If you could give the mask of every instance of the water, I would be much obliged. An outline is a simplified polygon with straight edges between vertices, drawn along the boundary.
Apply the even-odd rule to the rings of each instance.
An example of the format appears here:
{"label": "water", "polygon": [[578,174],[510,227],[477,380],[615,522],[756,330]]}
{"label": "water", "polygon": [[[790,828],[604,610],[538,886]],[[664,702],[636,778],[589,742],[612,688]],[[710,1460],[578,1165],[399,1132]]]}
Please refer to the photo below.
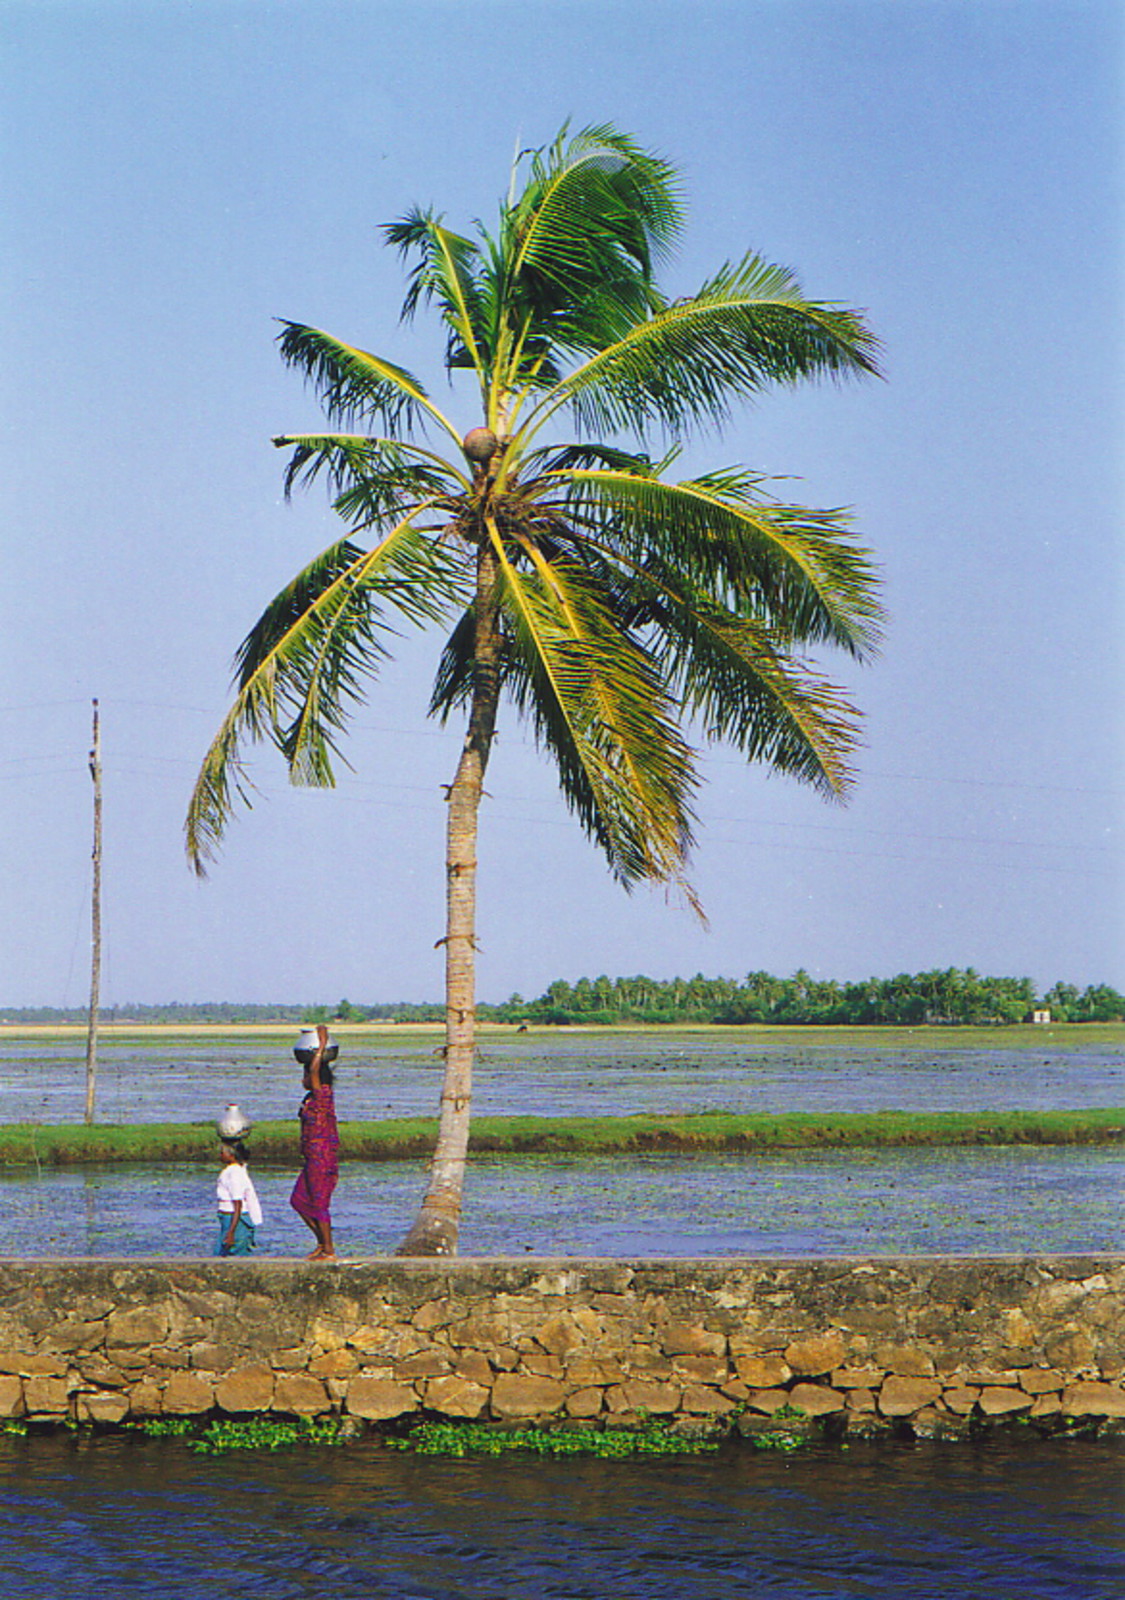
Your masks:
{"label": "water", "polygon": [[[1125,1047],[1074,1040],[981,1048],[958,1045],[954,1035],[896,1035],[892,1046],[821,1035],[795,1049],[791,1038],[772,1040],[759,1035],[569,1035],[485,1037],[474,1081],[475,1114],[582,1115],[694,1112],[713,1109],[779,1114],[787,1112],[1048,1110],[1125,1105]],[[214,1119],[228,1100],[241,1104],[255,1120],[289,1119],[301,1094],[299,1072],[282,1045],[270,1040],[143,1042],[107,1038],[99,1045],[98,1119],[105,1122],[201,1121]],[[343,1056],[337,1080],[340,1115],[355,1119],[436,1114],[440,1085],[438,1040],[414,1036],[366,1041]],[[81,1122],[84,1109],[84,1040],[27,1043],[0,1042],[0,1121]]]}
{"label": "water", "polygon": [[[469,1164],[461,1242],[462,1255],[713,1256],[772,1254],[972,1254],[1115,1251],[1125,1248],[1125,1150],[1100,1146],[806,1151],[740,1155],[478,1158]],[[19,1256],[200,1256],[213,1242],[214,1169],[187,1163],[45,1169],[37,1178],[18,1168],[0,1172],[0,1195],[6,1226],[0,1254]],[[381,1255],[394,1250],[423,1191],[422,1162],[345,1162],[332,1208],[338,1248],[343,1256]],[[253,1168],[264,1211],[263,1255],[304,1254],[310,1239],[287,1203],[295,1172]]]}
{"label": "water", "polygon": [[286,1600],[636,1600],[720,1600],[777,1596],[789,1600],[1119,1600],[1125,1589],[1122,1449],[1111,1441],[1032,1441],[1016,1444],[811,1447],[788,1457],[729,1447],[718,1456],[626,1461],[417,1458],[369,1447],[205,1458],[167,1440],[0,1438],[0,1590],[7,1600],[86,1600],[93,1594],[196,1600],[202,1593]]}

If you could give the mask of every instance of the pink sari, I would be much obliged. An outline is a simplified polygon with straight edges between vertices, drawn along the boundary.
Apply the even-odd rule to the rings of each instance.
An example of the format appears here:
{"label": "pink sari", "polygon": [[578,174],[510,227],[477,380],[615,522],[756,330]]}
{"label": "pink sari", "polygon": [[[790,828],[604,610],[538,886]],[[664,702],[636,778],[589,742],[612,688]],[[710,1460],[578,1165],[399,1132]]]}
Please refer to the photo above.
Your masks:
{"label": "pink sari", "polygon": [[307,1222],[328,1222],[331,1197],[338,1179],[338,1149],[339,1143],[332,1088],[323,1083],[318,1090],[307,1093],[299,1109],[301,1128],[300,1144],[303,1166],[290,1199],[291,1207]]}

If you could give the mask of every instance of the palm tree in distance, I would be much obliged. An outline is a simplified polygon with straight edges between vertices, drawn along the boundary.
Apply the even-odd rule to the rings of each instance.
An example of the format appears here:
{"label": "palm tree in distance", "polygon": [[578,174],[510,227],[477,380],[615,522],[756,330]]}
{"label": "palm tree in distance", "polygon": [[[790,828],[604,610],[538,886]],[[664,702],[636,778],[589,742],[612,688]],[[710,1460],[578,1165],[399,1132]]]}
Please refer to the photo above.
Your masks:
{"label": "palm tree in distance", "polygon": [[770,384],[875,372],[876,342],[856,312],[806,300],[792,274],[751,254],[721,268],[693,296],[667,300],[653,273],[681,230],[682,210],[675,171],[612,127],[599,125],[518,157],[495,233],[456,234],[435,214],[416,210],[384,230],[411,265],[403,316],[432,305],[444,322],[446,368],[474,374],[481,413],[464,435],[408,371],[322,331],[286,321],[279,339],[283,359],[313,382],[334,430],[275,439],[291,451],[285,490],[324,477],[346,530],[270,603],[237,653],[237,696],[205,758],[185,825],[190,860],[203,873],[244,787],[242,740],[269,739],[282,751],[293,783],[331,786],[339,736],[386,652],[392,621],[443,627],[430,714],[464,714],[468,728],[448,797],[445,1064],[438,1133],[426,1195],[399,1254],[456,1253],[474,1061],[476,839],[482,786],[502,698],[508,700],[554,760],[565,799],[625,887],[645,882],[679,885],[695,905],[686,877],[697,775],[692,729],[836,797],[847,791],[859,712],[804,659],[809,647],[832,644],[861,659],[876,647],[880,616],[871,564],[837,510],[807,510],[772,497],[765,478],[740,466],[675,481],[676,447],[659,459],[649,453],[654,435],[664,451]]}

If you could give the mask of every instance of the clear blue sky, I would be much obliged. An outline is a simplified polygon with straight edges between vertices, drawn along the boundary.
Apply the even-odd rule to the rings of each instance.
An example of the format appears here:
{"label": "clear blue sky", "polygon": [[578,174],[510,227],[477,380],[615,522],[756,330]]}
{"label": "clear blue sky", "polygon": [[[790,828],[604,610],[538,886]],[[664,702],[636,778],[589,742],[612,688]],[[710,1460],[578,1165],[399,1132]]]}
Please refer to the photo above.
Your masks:
{"label": "clear blue sky", "polygon": [[[770,395],[689,459],[796,477],[788,491],[812,505],[850,505],[883,570],[890,628],[882,659],[863,671],[826,659],[866,710],[866,743],[853,802],[837,809],[718,750],[708,759],[693,877],[710,916],[709,932],[658,893],[623,894],[580,833],[514,717],[503,717],[483,821],[479,977],[483,998],[538,993],[554,976],[811,971],[844,979],[944,966],[1125,987],[1122,597],[1123,11],[1117,0],[698,0],[690,6],[654,0],[408,0],[4,0],[0,5],[3,606],[0,649],[1,1005],[82,1003],[88,977],[91,785],[86,767],[91,697],[102,700],[105,780],[105,1001],[436,998],[441,986],[443,800],[460,739],[423,719],[437,639],[411,636],[358,719],[349,751],[355,769],[332,794],[291,791],[273,752],[255,758],[261,803],[237,820],[209,882],[190,877],[181,851],[183,810],[201,757],[227,705],[232,653],[267,599],[334,531],[317,493],[286,507],[272,434],[317,424],[316,402],[277,358],[275,317],[307,321],[405,362],[445,394],[434,324],[399,327],[402,275],[377,226],[417,203],[438,205],[458,227],[493,216],[515,146],[546,142],[563,122],[613,121],[681,166],[690,224],[666,286],[679,294],[749,247],[798,270],[809,295],[865,308],[885,345],[886,382]],[[469,427],[477,420],[468,393],[445,400]]]}

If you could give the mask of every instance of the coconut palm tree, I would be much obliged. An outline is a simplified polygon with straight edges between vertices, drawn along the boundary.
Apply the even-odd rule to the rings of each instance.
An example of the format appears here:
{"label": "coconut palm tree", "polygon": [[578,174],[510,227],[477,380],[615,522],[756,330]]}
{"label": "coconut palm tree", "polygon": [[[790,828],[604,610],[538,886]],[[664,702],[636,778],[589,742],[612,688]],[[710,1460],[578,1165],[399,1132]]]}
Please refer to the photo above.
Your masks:
{"label": "coconut palm tree", "polygon": [[237,653],[237,696],[204,761],[187,816],[188,853],[199,871],[214,853],[241,788],[243,739],[273,741],[296,783],[331,785],[339,735],[386,650],[391,621],[443,627],[430,713],[465,715],[466,735],[448,796],[445,1069],[437,1140],[427,1191],[400,1254],[456,1252],[474,1056],[476,833],[483,781],[501,704],[507,701],[555,763],[563,796],[622,884],[675,883],[696,904],[685,876],[698,774],[691,738],[721,741],[832,796],[846,791],[859,713],[804,657],[822,643],[862,658],[874,648],[880,619],[871,564],[838,511],[808,510],[773,497],[765,477],[739,466],[676,480],[671,470],[681,441],[771,384],[875,372],[876,343],[857,312],[806,299],[792,274],[751,254],[720,268],[696,293],[668,300],[657,287],[654,269],[681,231],[682,208],[675,171],[614,128],[600,125],[518,156],[495,232],[454,233],[439,215],[416,210],[384,229],[410,265],[404,317],[431,306],[444,324],[446,368],[471,374],[480,410],[466,433],[403,368],[318,329],[286,321],[279,338],[283,359],[313,382],[333,430],[276,438],[290,453],[285,490],[324,477],[346,530],[269,604]]}

